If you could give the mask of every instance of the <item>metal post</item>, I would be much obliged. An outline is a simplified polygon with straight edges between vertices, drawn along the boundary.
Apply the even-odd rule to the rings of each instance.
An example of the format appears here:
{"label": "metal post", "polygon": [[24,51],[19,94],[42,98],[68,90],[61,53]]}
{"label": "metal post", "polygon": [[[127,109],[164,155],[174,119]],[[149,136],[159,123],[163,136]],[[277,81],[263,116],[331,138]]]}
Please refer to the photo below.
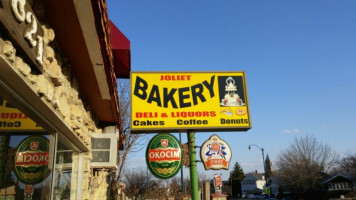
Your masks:
{"label": "metal post", "polygon": [[193,131],[188,131],[187,135],[188,137],[189,150],[190,160],[190,175],[191,193],[191,199],[194,200],[199,200],[198,180],[197,173],[196,151],[195,146],[195,132]]}
{"label": "metal post", "polygon": [[262,151],[263,163],[264,170],[265,180],[267,180],[266,169],[265,165],[264,152],[264,148],[262,148],[261,151]]}
{"label": "metal post", "polygon": [[250,150],[252,145],[253,146],[254,146],[261,150],[263,159],[262,162],[263,160],[263,166],[265,178],[267,181],[266,176],[266,170],[265,166],[264,153],[264,148],[262,147],[261,149],[258,145],[252,144],[250,144],[248,148]]}
{"label": "metal post", "polygon": [[[184,184],[183,175],[183,165],[181,165],[181,188],[183,193],[185,194],[186,192]],[[182,142],[181,138],[181,134],[179,131],[179,140],[181,144]]]}
{"label": "metal post", "polygon": [[234,171],[230,171],[230,176],[231,190],[231,198],[233,196],[232,191],[233,191],[232,178],[232,172]]}

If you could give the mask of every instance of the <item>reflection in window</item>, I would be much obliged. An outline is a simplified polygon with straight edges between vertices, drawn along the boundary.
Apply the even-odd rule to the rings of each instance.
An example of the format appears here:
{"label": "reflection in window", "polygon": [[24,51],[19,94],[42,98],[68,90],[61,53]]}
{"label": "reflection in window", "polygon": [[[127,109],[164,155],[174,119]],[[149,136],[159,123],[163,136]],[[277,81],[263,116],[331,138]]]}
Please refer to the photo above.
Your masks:
{"label": "reflection in window", "polygon": [[[44,200],[50,198],[51,176],[51,169],[45,170],[51,165],[48,165],[52,159],[49,153],[49,144],[46,150],[38,149],[38,146],[36,138],[45,138],[50,139],[49,135],[42,136],[20,135],[10,135],[10,133],[4,133],[0,135],[0,199],[23,199],[26,197],[30,197],[34,200]],[[47,172],[42,177],[39,175],[43,172]],[[15,170],[19,174],[15,175]],[[47,145],[39,145],[43,147]],[[14,162],[14,158],[18,158]],[[28,144],[24,143],[28,141]],[[21,152],[21,147],[23,148]],[[45,160],[48,159],[48,162]]]}
{"label": "reflection in window", "polygon": [[77,192],[78,164],[78,160],[79,154],[70,150],[64,146],[60,141],[57,148],[56,163],[54,173],[54,184],[53,199],[58,200],[65,200],[74,199]]}

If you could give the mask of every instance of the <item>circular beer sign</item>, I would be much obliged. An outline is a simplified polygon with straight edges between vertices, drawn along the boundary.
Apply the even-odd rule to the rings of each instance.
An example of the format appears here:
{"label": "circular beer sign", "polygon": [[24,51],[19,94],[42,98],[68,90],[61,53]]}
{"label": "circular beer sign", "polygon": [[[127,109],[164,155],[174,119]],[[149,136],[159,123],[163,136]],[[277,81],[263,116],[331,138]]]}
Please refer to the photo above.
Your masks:
{"label": "circular beer sign", "polygon": [[209,139],[205,141],[201,147],[200,152],[200,156],[206,170],[212,169],[217,170],[224,169],[228,170],[232,154],[229,145],[217,135],[212,135]]}
{"label": "circular beer sign", "polygon": [[14,158],[14,171],[17,178],[22,182],[26,184],[36,184],[41,182],[49,175],[48,171],[49,157],[49,142],[47,138],[43,136],[30,136],[22,141],[18,146],[15,153]]}
{"label": "circular beer sign", "polygon": [[159,134],[153,137],[150,141],[147,147],[146,152],[146,159],[147,165],[153,175],[157,177],[157,178],[166,179],[170,178],[177,174],[181,167],[182,161],[182,151],[181,146],[179,142],[173,135],[164,133],[163,134]]}

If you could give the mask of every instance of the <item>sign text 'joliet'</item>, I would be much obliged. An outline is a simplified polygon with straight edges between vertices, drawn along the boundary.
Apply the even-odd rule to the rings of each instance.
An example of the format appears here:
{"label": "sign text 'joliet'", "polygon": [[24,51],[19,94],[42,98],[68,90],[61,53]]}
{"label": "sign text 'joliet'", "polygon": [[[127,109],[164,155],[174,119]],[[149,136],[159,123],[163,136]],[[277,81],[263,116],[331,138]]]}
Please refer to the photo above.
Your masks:
{"label": "sign text 'joliet'", "polygon": [[131,131],[134,133],[153,133],[171,131],[185,131],[189,130],[202,131],[243,131],[251,128],[245,77],[245,72],[131,72],[131,98],[132,102],[131,123]]}

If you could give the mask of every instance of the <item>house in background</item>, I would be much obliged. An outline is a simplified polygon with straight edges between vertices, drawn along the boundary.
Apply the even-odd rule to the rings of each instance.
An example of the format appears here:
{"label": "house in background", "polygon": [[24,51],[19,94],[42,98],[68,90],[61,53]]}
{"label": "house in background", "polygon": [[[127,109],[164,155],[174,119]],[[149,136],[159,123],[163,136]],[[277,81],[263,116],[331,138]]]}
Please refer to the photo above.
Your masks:
{"label": "house in background", "polygon": [[332,175],[328,176],[322,180],[323,189],[324,191],[324,199],[335,198],[351,198],[355,196],[355,191],[353,185],[354,184],[352,178],[346,174],[338,174],[336,175]]}
{"label": "house in background", "polygon": [[[316,199],[332,199],[355,198],[355,190],[354,185],[356,179],[349,174],[345,173],[343,174],[339,174],[329,175],[321,172],[322,178],[318,180],[318,187],[315,192],[318,198]],[[275,176],[268,179],[266,186],[270,188],[271,192],[271,197],[286,198],[293,198],[298,193],[293,188],[293,186],[289,185],[280,185],[279,177]]]}
{"label": "house in background", "polygon": [[255,195],[262,194],[264,190],[266,185],[266,181],[265,177],[263,173],[257,173],[257,171],[254,173],[250,173],[242,180],[241,184],[242,196],[244,197],[253,198]]}
{"label": "house in background", "polygon": [[277,177],[271,177],[269,178],[268,179],[268,180],[266,184],[266,188],[267,186],[270,190],[270,197],[277,197],[280,191],[280,188],[278,184],[277,185],[278,179]]}

